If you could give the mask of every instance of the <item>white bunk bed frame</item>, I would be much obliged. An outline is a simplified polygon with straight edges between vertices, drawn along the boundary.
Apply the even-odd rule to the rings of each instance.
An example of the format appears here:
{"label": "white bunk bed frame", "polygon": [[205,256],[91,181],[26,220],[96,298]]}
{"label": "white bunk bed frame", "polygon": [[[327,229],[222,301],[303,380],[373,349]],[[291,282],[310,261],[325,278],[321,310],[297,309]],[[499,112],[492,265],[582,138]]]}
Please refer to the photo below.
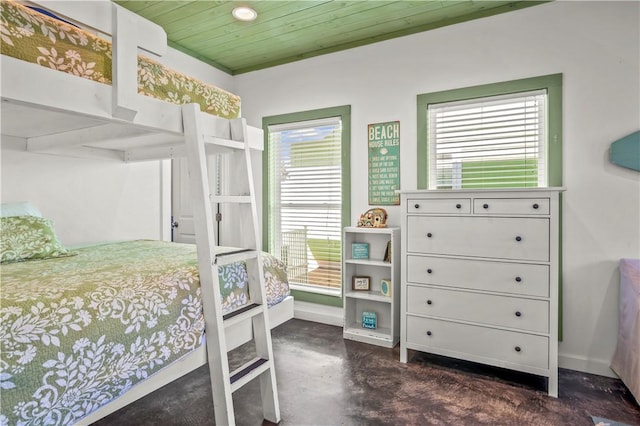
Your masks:
{"label": "white bunk bed frame", "polygon": [[[137,94],[137,55],[139,49],[154,56],[162,56],[167,50],[166,35],[162,28],[109,1],[99,0],[81,2],[49,0],[29,2],[49,10],[63,18],[112,37],[113,79],[111,86],[64,73],[10,57],[1,56],[1,129],[3,149],[17,149],[36,153],[61,155],[74,157],[113,159],[128,162],[179,158],[186,156],[186,149],[181,106]],[[123,407],[208,362],[204,343],[197,350],[168,366],[132,388],[120,397],[80,420],[78,424],[90,424]],[[240,119],[226,119],[200,112],[200,120],[205,138],[216,143],[206,145],[208,150],[218,153],[238,143],[232,140],[232,129],[247,128],[247,133],[243,138],[252,149],[263,150],[263,135],[261,129],[248,126],[238,126]],[[293,317],[293,297],[289,297],[269,310],[269,321],[272,329]],[[249,320],[227,329],[227,346],[230,350],[252,339]],[[43,82],[55,82],[48,85]]]}

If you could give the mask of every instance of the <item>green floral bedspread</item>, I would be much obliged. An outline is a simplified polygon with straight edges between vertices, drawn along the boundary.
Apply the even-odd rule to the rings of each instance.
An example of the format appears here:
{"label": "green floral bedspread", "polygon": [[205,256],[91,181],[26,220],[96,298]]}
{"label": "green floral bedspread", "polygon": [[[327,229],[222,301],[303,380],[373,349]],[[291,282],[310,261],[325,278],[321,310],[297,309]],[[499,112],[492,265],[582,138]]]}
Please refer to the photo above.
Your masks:
{"label": "green floral bedspread", "polygon": [[[204,325],[197,268],[195,246],[155,241],[132,241],[77,249],[77,256],[0,265],[1,280],[0,305],[0,425],[65,425],[73,423],[122,394],[132,386],[196,348],[202,343]],[[220,285],[226,312],[247,303],[246,268],[243,262],[226,266],[220,272]],[[265,253],[264,260],[268,299],[270,306],[285,298],[289,292],[284,264]]]}
{"label": "green floral bedspread", "polygon": [[[5,55],[106,84],[112,84],[112,62],[111,43],[73,26],[42,14],[12,1],[2,0],[0,4],[0,52]],[[240,116],[240,98],[228,92],[172,70],[146,57],[138,55],[138,93],[177,104],[194,103],[200,104],[201,110],[220,117],[229,118],[236,118]]]}

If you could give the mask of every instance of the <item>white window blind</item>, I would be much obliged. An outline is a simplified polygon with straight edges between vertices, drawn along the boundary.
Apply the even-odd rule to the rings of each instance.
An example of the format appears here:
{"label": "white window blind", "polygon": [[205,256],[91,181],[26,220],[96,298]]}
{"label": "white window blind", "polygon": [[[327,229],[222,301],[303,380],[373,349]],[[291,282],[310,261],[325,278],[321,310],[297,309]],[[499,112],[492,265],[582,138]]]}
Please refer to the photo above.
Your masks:
{"label": "white window blind", "polygon": [[519,187],[547,187],[546,177],[547,99],[546,89],[529,92],[428,105],[429,188],[437,189]]}
{"label": "white window blind", "polygon": [[269,251],[287,263],[290,284],[302,286],[341,289],[341,219],[342,203],[341,136],[342,132],[340,117],[269,126],[269,207],[273,213],[270,218]]}

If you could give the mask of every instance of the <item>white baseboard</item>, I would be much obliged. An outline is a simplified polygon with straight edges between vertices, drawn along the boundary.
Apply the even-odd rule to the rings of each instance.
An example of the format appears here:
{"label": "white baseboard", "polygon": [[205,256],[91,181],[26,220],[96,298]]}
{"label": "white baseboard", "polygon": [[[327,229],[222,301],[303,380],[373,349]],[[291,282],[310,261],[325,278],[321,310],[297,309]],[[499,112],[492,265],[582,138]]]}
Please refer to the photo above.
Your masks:
{"label": "white baseboard", "polygon": [[608,377],[617,378],[619,377],[610,369],[610,362],[605,360],[590,359],[586,359],[582,357],[559,354],[558,359],[559,367],[562,368]]}
{"label": "white baseboard", "polygon": [[294,318],[321,323],[331,325],[342,327],[343,325],[343,309],[338,307],[324,305],[296,300],[294,304]]}

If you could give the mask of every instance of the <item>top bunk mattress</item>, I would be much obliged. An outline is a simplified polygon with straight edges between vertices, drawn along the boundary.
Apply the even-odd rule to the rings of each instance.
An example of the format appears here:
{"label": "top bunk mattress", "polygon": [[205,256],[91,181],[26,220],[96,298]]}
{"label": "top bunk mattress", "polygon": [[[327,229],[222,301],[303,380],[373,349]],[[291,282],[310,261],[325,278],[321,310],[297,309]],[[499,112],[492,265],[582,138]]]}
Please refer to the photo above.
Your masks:
{"label": "top bunk mattress", "polygon": [[[112,81],[112,51],[110,42],[63,21],[51,17],[18,3],[8,0],[1,0],[0,5],[0,50],[1,54],[94,81],[110,85]],[[150,97],[176,104],[198,103],[202,111],[223,118],[240,118],[240,97],[224,90],[207,84],[173,70],[143,55],[138,55],[138,93]]]}

